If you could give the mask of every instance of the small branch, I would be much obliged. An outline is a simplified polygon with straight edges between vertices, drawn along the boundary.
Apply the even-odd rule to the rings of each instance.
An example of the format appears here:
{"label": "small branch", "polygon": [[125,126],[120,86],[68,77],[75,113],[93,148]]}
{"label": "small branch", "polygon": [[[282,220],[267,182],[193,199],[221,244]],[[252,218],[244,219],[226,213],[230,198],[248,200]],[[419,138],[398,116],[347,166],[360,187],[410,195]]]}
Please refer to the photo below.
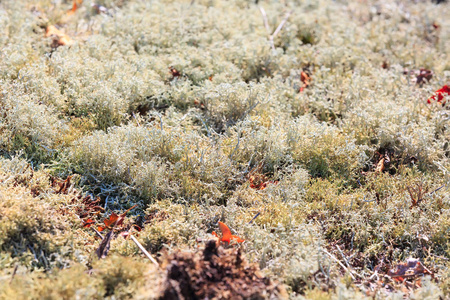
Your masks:
{"label": "small branch", "polygon": [[244,119],[256,106],[261,102],[258,101],[256,102],[249,107],[247,111],[246,111],[241,115],[240,119]]}
{"label": "small branch", "polygon": [[250,225],[260,214],[260,212],[258,212],[251,220],[249,223]]}
{"label": "small branch", "polygon": [[288,12],[285,16],[285,17],[279,25],[272,35],[272,39],[279,33],[287,21],[287,20],[292,13],[293,12],[292,10]]}
{"label": "small branch", "polygon": [[433,194],[446,186],[447,185],[442,185],[442,186],[429,193],[430,195]]}
{"label": "small branch", "polygon": [[344,269],[349,273],[353,280],[355,280],[355,278],[348,268],[334,256],[325,249],[322,250],[331,258],[336,262]]}
{"label": "small branch", "polygon": [[349,268],[348,268],[340,261],[333,255],[330,253],[325,249],[322,250],[328,255],[335,261],[343,268],[349,273],[353,280],[355,280],[354,274],[361,278],[365,278],[361,275],[360,275],[354,271]]}
{"label": "small branch", "polygon": [[159,267],[159,265],[158,263],[150,254],[139,242],[133,235],[130,235],[130,237],[132,240],[144,254],[144,255],[158,267]]}
{"label": "small branch", "polygon": [[272,50],[275,51],[274,40],[274,39],[282,29],[291,14],[292,14],[293,10],[289,11],[285,16],[276,29],[271,35],[267,15],[263,7],[259,7],[261,13],[263,18],[264,25],[266,29],[268,36],[268,37]]}
{"label": "small branch", "polygon": [[336,247],[340,253],[341,255],[344,260],[344,261],[348,268],[350,268],[350,266],[346,257],[338,245],[336,245]]}
{"label": "small branch", "polygon": [[232,160],[232,158],[234,154],[237,150],[239,146],[240,142],[240,136],[241,134],[239,130],[237,134],[238,136],[238,138],[237,143],[234,149],[230,155],[229,159]]}
{"label": "small branch", "polygon": [[377,282],[379,280],[378,271],[375,271],[369,278],[369,280],[372,280],[375,276],[377,278]]}
{"label": "small branch", "polygon": [[275,48],[273,40],[273,36],[270,32],[270,28],[268,22],[267,15],[264,9],[265,8],[260,7],[260,10],[263,17],[264,25],[266,29],[268,36],[268,37],[272,50],[275,51]]}
{"label": "small branch", "polygon": [[260,10],[263,17],[264,24],[268,35],[269,36],[271,35],[270,28],[268,22],[267,15],[263,7],[259,7]]}
{"label": "small branch", "polygon": [[117,225],[119,219],[117,219],[114,223],[113,227],[112,228],[101,241],[99,246],[97,250],[96,249],[96,253],[99,259],[102,259],[106,257],[109,251],[110,247],[110,243],[114,236],[114,231]]}
{"label": "small branch", "polygon": [[9,284],[11,284],[15,276],[18,269],[18,264],[16,264],[14,268],[13,273],[10,280]]}
{"label": "small branch", "polygon": [[93,227],[91,227],[99,237],[103,240],[104,238],[102,234],[96,229]]}

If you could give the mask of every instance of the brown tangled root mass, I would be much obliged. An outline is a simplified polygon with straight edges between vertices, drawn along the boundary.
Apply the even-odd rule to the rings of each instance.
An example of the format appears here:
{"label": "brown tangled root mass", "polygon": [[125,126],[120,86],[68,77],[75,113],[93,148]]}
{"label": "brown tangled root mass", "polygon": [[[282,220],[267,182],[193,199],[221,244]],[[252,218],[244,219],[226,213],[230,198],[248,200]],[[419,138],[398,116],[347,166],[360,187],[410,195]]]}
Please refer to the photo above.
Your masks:
{"label": "brown tangled root mass", "polygon": [[262,275],[258,267],[254,264],[249,264],[242,255],[241,249],[229,248],[231,249],[225,249],[212,240],[207,242],[204,250],[196,252],[187,252],[177,251],[168,257],[166,266],[167,276],[160,299],[162,300],[171,299],[287,299],[287,294],[283,286]]}

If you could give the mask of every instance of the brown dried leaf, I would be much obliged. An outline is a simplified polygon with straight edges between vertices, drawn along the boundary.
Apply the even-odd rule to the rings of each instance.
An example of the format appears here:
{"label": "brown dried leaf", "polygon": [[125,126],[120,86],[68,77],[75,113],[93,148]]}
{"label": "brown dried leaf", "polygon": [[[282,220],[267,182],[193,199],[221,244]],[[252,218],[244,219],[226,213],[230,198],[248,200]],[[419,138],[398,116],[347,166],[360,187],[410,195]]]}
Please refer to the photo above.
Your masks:
{"label": "brown dried leaf", "polygon": [[301,92],[310,85],[311,79],[310,75],[304,71],[302,71],[300,75],[300,79],[302,83],[302,86],[300,88],[300,92]]}
{"label": "brown dried leaf", "polygon": [[74,176],[72,175],[71,175],[67,177],[67,179],[60,183],[58,183],[59,189],[57,191],[58,194],[67,194],[68,192],[68,188],[70,187],[71,183],[71,178]]}
{"label": "brown dried leaf", "polygon": [[80,218],[93,217],[91,216],[99,214],[102,211],[104,211],[103,207],[102,207],[97,204],[101,201],[99,197],[95,200],[94,201],[90,195],[84,197],[83,199],[81,195],[76,196],[78,197],[73,198],[71,202],[74,204],[76,204],[75,207],[76,214],[80,216]]}
{"label": "brown dried leaf", "polygon": [[417,206],[423,201],[424,197],[428,192],[428,187],[423,188],[423,183],[417,183],[415,187],[409,186],[407,186],[407,190],[410,196],[411,200],[412,203],[411,208]]}
{"label": "brown dried leaf", "polygon": [[263,162],[261,162],[251,170],[250,171],[247,176],[250,183],[250,187],[257,190],[261,190],[265,189],[268,185],[269,184],[278,184],[279,181],[275,180],[268,180],[267,176],[263,174],[262,173]]}
{"label": "brown dried leaf", "polygon": [[176,69],[173,67],[171,65],[169,68],[171,76],[172,74],[172,79],[176,78],[181,76],[181,73]]}
{"label": "brown dried leaf", "polygon": [[91,219],[86,219],[88,220],[83,220],[83,228],[87,228],[91,227],[94,223],[95,225],[95,223],[96,222]]}
{"label": "brown dried leaf", "polygon": [[52,25],[51,25],[46,28],[46,32],[45,37],[51,37],[53,38],[52,45],[51,43],[52,48],[56,48],[60,46],[70,45],[73,44],[73,40],[54,26]]}
{"label": "brown dried leaf", "polygon": [[417,85],[421,86],[426,83],[427,83],[432,79],[433,75],[433,71],[426,69],[422,68],[418,70],[404,70],[403,74],[410,76],[411,80],[416,82]]}
{"label": "brown dried leaf", "polygon": [[421,87],[424,83],[428,83],[431,80],[433,76],[433,72],[430,70],[424,69],[420,69],[419,73],[416,77],[416,84],[420,85]]}
{"label": "brown dried leaf", "polygon": [[96,253],[99,259],[102,259],[106,257],[109,251],[110,247],[110,243],[114,235],[113,231],[114,227],[104,238],[101,242],[98,249],[97,248]]}
{"label": "brown dried leaf", "polygon": [[385,167],[385,159],[383,156],[378,163],[375,170],[375,173],[382,173],[384,171]]}
{"label": "brown dried leaf", "polygon": [[406,263],[402,263],[398,264],[395,268],[388,271],[388,275],[392,278],[397,281],[403,281],[404,279],[413,277],[418,276],[422,276],[427,274],[429,275],[433,275],[433,273],[424,266],[423,265],[418,259],[413,258],[409,258]]}
{"label": "brown dried leaf", "polygon": [[92,4],[91,5],[93,9],[94,9],[97,14],[109,14],[109,10],[104,6],[99,4],[94,3]]}

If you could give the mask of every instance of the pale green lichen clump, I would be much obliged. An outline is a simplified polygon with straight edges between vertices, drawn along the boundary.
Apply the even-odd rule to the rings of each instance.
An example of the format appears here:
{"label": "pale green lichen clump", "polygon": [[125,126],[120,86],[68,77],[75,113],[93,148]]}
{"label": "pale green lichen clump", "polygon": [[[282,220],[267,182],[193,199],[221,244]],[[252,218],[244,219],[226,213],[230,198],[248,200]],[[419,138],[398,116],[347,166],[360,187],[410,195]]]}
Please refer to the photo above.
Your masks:
{"label": "pale green lichen clump", "polygon": [[[246,240],[240,247],[249,261],[257,264],[265,275],[285,285],[291,299],[347,299],[404,297],[436,299],[450,294],[450,140],[449,103],[426,102],[433,92],[450,82],[450,3],[425,1],[309,1],[181,0],[177,1],[87,0],[71,15],[72,1],[28,0],[3,0],[0,4],[0,276],[0,299],[115,299],[159,297],[165,274],[146,261],[137,247],[128,239],[113,239],[108,257],[99,261],[94,253],[99,243],[94,231],[82,226],[88,217],[99,224],[113,212],[120,213],[137,204],[129,214],[125,224],[139,223],[143,228],[137,237],[144,247],[161,261],[176,249],[195,249],[217,229],[217,221],[223,221]],[[434,274],[414,283],[394,282],[386,272],[410,257],[417,258]],[[45,34],[47,26],[54,25],[74,42],[64,45]],[[99,199],[97,211],[84,216],[86,194]],[[432,78],[419,85],[414,70],[432,69]],[[65,191],[57,185],[72,174],[71,184]],[[307,84],[300,79],[303,71],[311,78]],[[280,24],[284,24],[270,43],[270,36]],[[262,11],[267,15],[267,32]]]}

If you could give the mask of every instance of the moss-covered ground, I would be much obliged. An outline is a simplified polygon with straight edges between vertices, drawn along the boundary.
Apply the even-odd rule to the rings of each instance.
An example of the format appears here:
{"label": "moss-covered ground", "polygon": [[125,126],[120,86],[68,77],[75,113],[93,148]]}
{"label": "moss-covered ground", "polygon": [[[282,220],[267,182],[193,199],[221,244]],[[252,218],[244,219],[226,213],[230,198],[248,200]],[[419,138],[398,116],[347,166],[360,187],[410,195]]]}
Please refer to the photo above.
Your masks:
{"label": "moss-covered ground", "polygon": [[[168,299],[184,293],[180,270],[200,281],[219,281],[199,292],[195,287],[187,292],[226,298],[241,293],[241,297],[269,298],[318,299],[450,299],[450,99],[447,93],[431,99],[435,91],[450,83],[450,2],[418,0],[259,0],[181,0],[177,1],[103,0],[1,0],[0,11],[0,299]],[[104,259],[95,255],[101,241],[94,230],[114,213],[120,215],[129,210]],[[244,242],[206,251],[205,244],[218,230],[217,221],[225,222]],[[161,265],[156,268],[125,232],[130,232]],[[221,270],[232,277],[215,275],[204,269]],[[259,283],[262,293],[256,288],[247,290],[249,282]],[[406,270],[401,269],[414,259],[419,261]]]}

